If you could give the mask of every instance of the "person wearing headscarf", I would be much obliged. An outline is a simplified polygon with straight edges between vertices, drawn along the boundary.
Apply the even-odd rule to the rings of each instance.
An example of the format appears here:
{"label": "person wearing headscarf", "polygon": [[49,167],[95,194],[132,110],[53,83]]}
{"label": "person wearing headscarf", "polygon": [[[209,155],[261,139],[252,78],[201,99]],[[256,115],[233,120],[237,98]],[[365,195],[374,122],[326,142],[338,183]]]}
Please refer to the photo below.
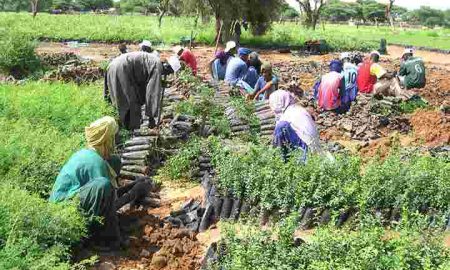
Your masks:
{"label": "person wearing headscarf", "polygon": [[[119,157],[115,153],[115,138],[119,128],[116,121],[113,117],[106,116],[95,121],[85,128],[86,148],[80,150],[73,154],[65,164],[58,175],[55,182],[50,196],[49,201],[56,203],[70,200],[76,197],[79,199],[81,209],[84,215],[89,218],[94,229],[100,238],[113,248],[120,246],[121,238],[116,211],[127,203],[140,200],[149,192],[152,186],[148,179],[141,178],[136,180],[133,184],[123,187],[119,187],[117,180],[121,167],[121,162]],[[96,227],[95,217],[101,217],[105,219],[104,227],[100,229]]]}
{"label": "person wearing headscarf", "polygon": [[179,65],[170,61],[169,64],[161,62],[159,58],[149,53],[143,51],[126,53],[116,58],[109,64],[105,77],[104,94],[105,98],[112,103],[119,113],[120,122],[126,129],[131,130],[138,129],[141,124],[141,108],[145,103],[145,115],[149,117],[149,127],[155,127],[158,123],[163,90],[162,80],[164,75],[178,71]]}
{"label": "person wearing headscarf", "polygon": [[215,80],[224,80],[227,66],[229,60],[233,57],[236,52],[236,44],[234,41],[230,41],[226,43],[226,48],[217,52],[216,53],[214,57],[209,63],[208,67],[211,75]]}
{"label": "person wearing headscarf", "polygon": [[289,153],[293,150],[298,149],[303,151],[303,161],[305,161],[308,152],[321,152],[319,136],[315,122],[310,113],[305,108],[298,104],[296,98],[290,92],[283,90],[276,90],[269,98],[269,104],[276,117],[276,125],[274,133],[273,143],[274,147],[281,147],[283,158],[286,162],[289,157]]}
{"label": "person wearing headscarf", "polygon": [[315,84],[314,89],[314,96],[317,101],[319,108],[324,111],[334,111],[338,113],[343,113],[341,105],[341,98],[345,92],[345,81],[342,74],[341,74],[343,69],[342,64],[339,60],[333,60],[330,64],[330,72],[322,76],[322,78]]}
{"label": "person wearing headscarf", "polygon": [[121,167],[120,159],[114,155],[115,147],[115,136],[118,131],[118,126],[114,118],[107,116],[97,120],[85,128],[86,148],[79,151],[72,155],[63,167],[58,175],[52,190],[49,201],[54,202],[60,202],[69,200],[78,196],[80,203],[80,207],[85,215],[89,217],[101,217],[105,218],[105,239],[113,242],[120,241],[120,233],[116,216],[114,212],[114,188],[118,188],[117,177]]}
{"label": "person wearing headscarf", "polygon": [[180,60],[186,64],[192,71],[193,75],[196,76],[197,74],[197,61],[195,56],[189,49],[181,47],[182,46],[176,46],[173,50],[174,53],[178,56]]}
{"label": "person wearing headscarf", "polygon": [[270,63],[264,63],[262,66],[262,74],[259,78],[254,88],[254,99],[262,101],[263,100],[268,100],[271,94],[278,89],[278,77],[273,74],[273,72],[272,67]]}

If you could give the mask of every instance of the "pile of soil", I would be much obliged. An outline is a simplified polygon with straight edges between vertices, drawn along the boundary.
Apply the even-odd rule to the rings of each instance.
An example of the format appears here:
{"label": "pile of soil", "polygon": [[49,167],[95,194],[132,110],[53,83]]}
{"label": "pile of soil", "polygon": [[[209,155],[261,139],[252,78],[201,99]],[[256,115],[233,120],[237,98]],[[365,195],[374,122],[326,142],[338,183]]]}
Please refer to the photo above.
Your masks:
{"label": "pile of soil", "polygon": [[429,103],[430,105],[435,106],[439,106],[446,102],[450,102],[450,81],[448,75],[448,70],[437,68],[430,68],[427,78],[427,84],[425,88],[419,90],[419,94],[425,98]]}
{"label": "pile of soil", "polygon": [[423,141],[426,146],[434,147],[444,145],[450,143],[450,116],[438,111],[419,111],[412,115],[411,120],[411,124],[413,128],[414,133],[414,137],[419,141]]}
{"label": "pile of soil", "polygon": [[130,246],[127,251],[127,256],[117,257],[118,256],[102,257],[99,269],[102,269],[101,266],[107,264],[111,266],[111,269],[198,269],[204,252],[204,248],[197,238],[195,233],[186,229],[175,228],[170,224],[165,222],[157,216],[149,214],[145,211],[136,211],[128,214],[139,218],[140,227],[137,234],[131,237]]}

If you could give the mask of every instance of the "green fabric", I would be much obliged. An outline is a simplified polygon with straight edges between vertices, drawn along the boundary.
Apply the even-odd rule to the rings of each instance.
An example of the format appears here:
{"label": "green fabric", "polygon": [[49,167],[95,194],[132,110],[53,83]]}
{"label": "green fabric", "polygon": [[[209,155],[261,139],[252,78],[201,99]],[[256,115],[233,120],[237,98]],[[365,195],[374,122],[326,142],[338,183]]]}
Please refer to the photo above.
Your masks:
{"label": "green fabric", "polygon": [[407,89],[417,88],[421,88],[425,87],[426,81],[426,75],[424,62],[421,58],[411,57],[401,65],[399,73],[400,76],[405,76],[405,85]]}
{"label": "green fabric", "polygon": [[[81,202],[81,207],[90,215],[102,215],[102,210],[104,207],[103,202],[108,201],[110,195],[112,190],[112,186],[110,180],[110,176],[107,164],[99,154],[95,150],[87,149],[82,149],[73,155],[63,167],[56,180],[50,198],[50,202],[58,202],[70,199],[79,194]],[[117,164],[112,164],[113,169],[117,169]]]}

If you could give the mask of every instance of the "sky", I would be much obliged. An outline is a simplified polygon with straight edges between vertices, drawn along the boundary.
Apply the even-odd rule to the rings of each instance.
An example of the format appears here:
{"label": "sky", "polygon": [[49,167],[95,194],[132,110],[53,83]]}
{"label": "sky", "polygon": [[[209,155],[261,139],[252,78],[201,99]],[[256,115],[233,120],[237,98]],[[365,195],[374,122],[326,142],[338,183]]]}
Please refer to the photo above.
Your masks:
{"label": "sky", "polygon": [[[421,6],[429,6],[433,8],[445,10],[450,8],[450,0],[396,0],[394,4],[410,9],[416,9],[420,7]],[[298,6],[296,0],[286,0],[290,5],[295,7]],[[377,2],[388,2],[385,0],[380,0]],[[353,0],[346,0],[349,2],[355,1]]]}

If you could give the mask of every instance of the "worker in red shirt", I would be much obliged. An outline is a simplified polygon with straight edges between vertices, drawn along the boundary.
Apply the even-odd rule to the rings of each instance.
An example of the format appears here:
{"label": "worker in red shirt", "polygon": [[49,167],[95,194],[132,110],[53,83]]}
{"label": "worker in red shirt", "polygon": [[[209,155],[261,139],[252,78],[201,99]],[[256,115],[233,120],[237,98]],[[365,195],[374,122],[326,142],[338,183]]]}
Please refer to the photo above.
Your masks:
{"label": "worker in red shirt", "polygon": [[185,63],[186,65],[190,67],[195,77],[197,73],[197,63],[195,55],[188,49],[180,46],[176,46],[173,50],[176,55],[178,55],[179,59]]}
{"label": "worker in red shirt", "polygon": [[359,66],[358,71],[357,80],[357,84],[359,92],[369,94],[384,96],[393,96],[398,97],[404,100],[407,100],[411,98],[413,94],[406,91],[401,88],[398,81],[393,74],[386,71],[379,63],[380,58],[381,54],[377,51],[370,52],[370,58],[368,58]]}

